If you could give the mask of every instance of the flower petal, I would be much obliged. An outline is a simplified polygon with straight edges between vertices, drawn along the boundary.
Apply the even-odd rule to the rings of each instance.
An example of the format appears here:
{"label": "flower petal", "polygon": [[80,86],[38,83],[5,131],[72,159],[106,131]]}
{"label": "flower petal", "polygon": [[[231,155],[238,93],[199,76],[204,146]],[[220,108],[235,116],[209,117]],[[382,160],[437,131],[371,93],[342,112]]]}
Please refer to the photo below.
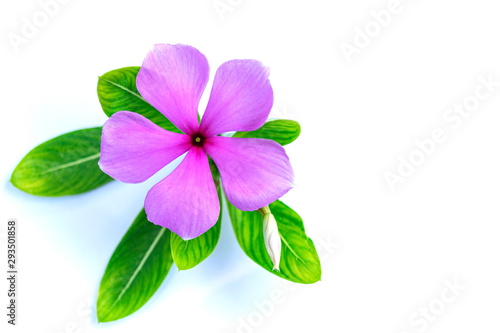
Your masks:
{"label": "flower petal", "polygon": [[192,46],[182,45],[157,44],[147,55],[137,76],[137,88],[144,99],[157,109],[176,126],[187,135],[196,133],[198,129],[198,105],[209,77],[209,66],[205,56]]}
{"label": "flower petal", "polygon": [[101,154],[99,165],[103,172],[120,181],[127,183],[136,183],[143,182],[178,157],[185,153],[191,147],[191,139],[187,135],[170,132],[161,128],[146,118],[134,112],[122,111],[114,114],[107,120],[103,128],[101,143]]}
{"label": "flower petal", "polygon": [[260,211],[263,212],[263,229],[265,245],[267,251],[270,257],[273,264],[273,270],[279,270],[280,261],[282,246],[281,239],[276,219],[268,207]]}
{"label": "flower petal", "polygon": [[212,227],[216,222],[220,212],[220,208],[216,188],[211,173],[207,157],[202,148],[193,146],[179,166],[168,176],[157,184],[148,192],[145,202],[145,208],[149,221],[167,228],[185,240],[191,239],[199,236]]}
{"label": "flower petal", "polygon": [[252,131],[261,127],[266,120],[270,112],[273,102],[273,92],[268,78],[269,74],[269,69],[256,60],[231,60],[221,65],[218,69],[216,73],[208,105],[200,125],[200,131],[207,137],[231,131]]}
{"label": "flower petal", "polygon": [[252,211],[268,205],[278,199],[291,189],[293,182],[293,171],[288,158],[282,146],[271,140],[252,138],[236,138],[215,136],[207,138],[204,145],[205,150],[215,162],[220,172],[223,187],[229,201],[237,208],[244,211]]}

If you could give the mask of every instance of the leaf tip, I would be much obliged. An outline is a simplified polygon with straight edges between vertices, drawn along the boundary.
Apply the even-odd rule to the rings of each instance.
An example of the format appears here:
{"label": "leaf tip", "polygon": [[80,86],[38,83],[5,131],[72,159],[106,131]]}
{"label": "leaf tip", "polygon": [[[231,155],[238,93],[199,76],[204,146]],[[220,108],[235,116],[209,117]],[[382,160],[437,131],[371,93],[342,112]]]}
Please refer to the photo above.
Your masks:
{"label": "leaf tip", "polygon": [[112,312],[108,311],[110,310],[106,311],[102,308],[96,310],[97,322],[100,323],[104,323],[113,321],[123,318],[121,317],[117,317],[112,314]]}
{"label": "leaf tip", "polygon": [[97,316],[97,323],[103,323],[107,321],[103,319],[102,314],[101,315],[99,311],[98,310],[96,314]]}
{"label": "leaf tip", "polygon": [[301,126],[299,122],[295,121],[294,122],[296,123],[297,129],[297,137],[300,135],[301,131]]}
{"label": "leaf tip", "polygon": [[178,271],[179,272],[188,270],[196,266],[196,265],[189,264],[185,263],[187,264],[182,264],[176,263],[176,264]]}
{"label": "leaf tip", "polygon": [[10,183],[17,189],[27,193],[31,193],[23,186],[22,182],[19,181],[19,177],[17,177],[15,171],[14,171],[11,176],[9,180]]}
{"label": "leaf tip", "polygon": [[14,173],[13,172],[10,178],[9,177],[9,181],[12,185],[16,186],[15,181]]}

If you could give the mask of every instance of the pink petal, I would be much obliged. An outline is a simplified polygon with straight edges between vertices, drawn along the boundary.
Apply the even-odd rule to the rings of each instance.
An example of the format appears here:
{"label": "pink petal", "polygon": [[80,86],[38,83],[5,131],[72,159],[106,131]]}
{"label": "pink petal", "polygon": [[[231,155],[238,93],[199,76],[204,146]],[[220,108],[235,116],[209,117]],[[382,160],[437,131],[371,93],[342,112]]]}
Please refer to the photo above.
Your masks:
{"label": "pink petal", "polygon": [[209,66],[205,56],[192,46],[182,45],[157,44],[147,55],[137,76],[136,84],[139,91],[146,101],[157,109],[176,126],[187,135],[196,133],[198,129],[198,104],[207,82],[209,74]]}
{"label": "pink petal", "polygon": [[208,105],[200,125],[200,131],[207,137],[231,131],[250,131],[255,130],[261,127],[267,119],[273,103],[273,92],[268,78],[269,74],[269,69],[263,66],[259,61],[253,60],[232,60],[221,65],[218,69],[216,73]]}
{"label": "pink petal", "polygon": [[222,185],[229,201],[240,210],[251,211],[264,207],[278,199],[291,189],[293,182],[293,172],[288,158],[282,146],[272,140],[252,138],[236,138],[215,136],[206,139],[204,148],[216,164],[221,174]]}
{"label": "pink petal", "polygon": [[145,202],[145,208],[149,221],[167,228],[186,240],[198,237],[212,227],[217,221],[220,211],[218,197],[206,155],[202,148],[193,146],[179,166],[168,176],[157,184],[148,192]]}
{"label": "pink petal", "polygon": [[170,132],[161,128],[146,118],[134,112],[122,111],[114,114],[107,120],[103,128],[101,143],[101,154],[99,165],[103,172],[120,181],[127,183],[136,183],[143,182],[189,149],[191,145],[191,139],[187,135]]}

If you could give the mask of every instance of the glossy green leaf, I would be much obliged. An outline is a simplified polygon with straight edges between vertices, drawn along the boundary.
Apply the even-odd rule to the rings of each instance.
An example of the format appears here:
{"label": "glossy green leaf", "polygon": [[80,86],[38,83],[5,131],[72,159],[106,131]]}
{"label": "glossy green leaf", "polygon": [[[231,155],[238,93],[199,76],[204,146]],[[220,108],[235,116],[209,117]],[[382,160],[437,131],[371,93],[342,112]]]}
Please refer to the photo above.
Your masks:
{"label": "glossy green leaf", "polygon": [[115,250],[108,264],[100,285],[97,304],[97,316],[99,322],[107,322],[117,320],[132,314],[144,305],[152,296],[160,286],[170,269],[173,262],[170,247],[170,231],[148,221],[144,210],[142,210],[137,217]]}
{"label": "glossy green leaf", "polygon": [[58,196],[78,194],[94,189],[112,180],[113,179],[101,171],[98,165],[100,151],[101,127],[79,130],[56,137],[32,149],[20,162],[15,169],[11,177],[12,184],[21,190],[28,193],[41,196]]}
{"label": "glossy green leaf", "polygon": [[139,113],[161,127],[174,132],[180,132],[170,121],[151,105],[145,101],[138,91],[136,85],[136,77],[141,67],[127,67],[114,70],[106,73],[99,77],[97,89],[98,97],[101,104],[102,108],[106,115],[110,116],[115,113],[121,111],[129,111]]}
{"label": "glossy green leaf", "polygon": [[185,270],[193,268],[209,256],[215,248],[219,239],[221,227],[221,217],[219,216],[217,223],[210,229],[199,237],[186,241],[174,233],[171,233],[171,241],[172,255],[175,263],[179,270]]}
{"label": "glossy green leaf", "polygon": [[285,120],[281,119],[279,120],[274,120],[267,122],[260,128],[254,131],[248,132],[236,132],[232,137],[259,138],[270,139],[275,141],[282,145],[286,145],[292,142],[297,139],[300,134],[301,129],[299,123],[295,121],[291,120]]}
{"label": "glossy green leaf", "polygon": [[270,272],[285,279],[295,282],[307,284],[313,283],[319,281],[321,277],[321,267],[318,255],[313,242],[309,239],[305,233],[302,220],[298,214],[283,203],[279,201],[272,203],[269,207],[277,222],[282,244],[282,250],[280,260],[280,271],[273,270],[273,265],[265,246],[264,241],[262,215],[257,211],[248,212],[238,210],[227,201],[231,221],[238,241],[244,252],[255,262]]}

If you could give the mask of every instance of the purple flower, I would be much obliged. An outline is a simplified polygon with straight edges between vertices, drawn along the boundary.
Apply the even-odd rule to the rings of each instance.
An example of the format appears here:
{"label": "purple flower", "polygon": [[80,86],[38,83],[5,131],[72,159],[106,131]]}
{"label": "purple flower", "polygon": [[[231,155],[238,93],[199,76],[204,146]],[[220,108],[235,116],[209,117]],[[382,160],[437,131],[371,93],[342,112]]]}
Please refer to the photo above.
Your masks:
{"label": "purple flower", "polygon": [[149,221],[167,228],[186,240],[194,238],[204,233],[216,223],[220,210],[216,188],[210,169],[207,154],[211,157],[219,169],[223,188],[229,201],[240,210],[251,211],[267,206],[282,196],[292,187],[293,172],[285,151],[278,143],[268,139],[223,137],[217,135],[231,131],[252,131],[262,126],[267,118],[273,103],[273,92],[268,78],[270,70],[255,60],[231,60],[221,65],[216,72],[209,101],[200,123],[198,121],[198,105],[209,76],[209,67],[205,56],[192,46],[159,44],[148,53],[137,76],[136,86],[143,98],[158,110],[185,134],[174,133],[161,128],[146,118],[136,113],[125,111],[114,113],[105,124],[102,136],[100,166],[103,171],[112,177],[126,183],[139,183],[145,181],[172,161],[187,152],[179,166],[150,190],[145,198],[145,208]]}

